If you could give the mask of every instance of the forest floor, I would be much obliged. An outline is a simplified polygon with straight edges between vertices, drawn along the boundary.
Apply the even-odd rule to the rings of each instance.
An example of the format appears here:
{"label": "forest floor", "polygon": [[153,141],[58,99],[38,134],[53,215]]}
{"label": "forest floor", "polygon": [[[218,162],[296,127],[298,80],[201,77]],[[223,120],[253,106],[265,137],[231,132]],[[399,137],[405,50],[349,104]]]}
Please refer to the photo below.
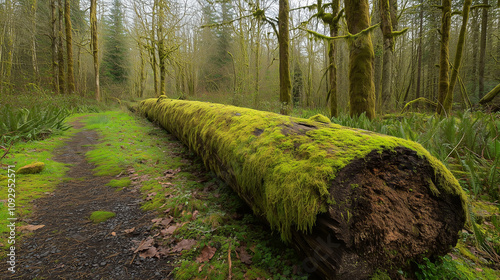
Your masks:
{"label": "forest floor", "polygon": [[[48,167],[40,174],[20,175],[16,177],[19,210],[15,250],[16,256],[15,273],[8,272],[10,264],[5,261],[0,262],[0,271],[10,279],[221,279],[227,279],[230,275],[235,279],[263,279],[284,277],[295,279],[311,278],[302,269],[294,251],[289,249],[260,222],[234,193],[211,173],[204,169],[201,162],[170,134],[144,120],[122,111],[72,117],[71,121],[72,129],[62,137],[52,137],[30,147],[14,149],[10,155],[10,162],[19,163],[43,160],[36,156],[48,151],[52,157],[42,156],[46,166],[64,164],[66,172],[58,172]],[[97,211],[113,212],[115,216],[100,222],[91,222],[91,215]],[[3,248],[8,243],[2,238]],[[48,182],[44,176],[53,176]],[[52,142],[51,147],[41,145]],[[30,197],[22,200],[18,196]]]}
{"label": "forest floor", "polygon": [[[303,265],[307,262],[302,258],[256,217],[240,198],[211,172],[205,169],[202,162],[171,134],[142,118],[123,110],[72,116],[68,121],[73,127],[62,134],[52,136],[42,141],[33,141],[14,145],[3,163],[18,167],[41,160],[47,166],[40,174],[16,175],[16,244],[9,244],[6,211],[7,191],[0,193],[0,246],[4,248],[1,258],[11,251],[10,246],[15,246],[15,273],[9,273],[10,264],[4,258],[0,263],[0,278],[19,279],[263,279],[314,279],[314,268]],[[458,269],[462,273],[460,279],[499,279],[500,271],[487,264],[488,257],[477,250],[470,231],[462,230],[458,244],[439,266],[427,261],[423,264],[424,274],[418,279],[454,278]],[[489,217],[500,213],[493,204],[474,202],[474,206],[484,212],[484,224],[490,227]],[[110,211],[115,215],[101,222],[90,221],[97,211]],[[0,181],[1,186],[7,184],[6,180]]]}

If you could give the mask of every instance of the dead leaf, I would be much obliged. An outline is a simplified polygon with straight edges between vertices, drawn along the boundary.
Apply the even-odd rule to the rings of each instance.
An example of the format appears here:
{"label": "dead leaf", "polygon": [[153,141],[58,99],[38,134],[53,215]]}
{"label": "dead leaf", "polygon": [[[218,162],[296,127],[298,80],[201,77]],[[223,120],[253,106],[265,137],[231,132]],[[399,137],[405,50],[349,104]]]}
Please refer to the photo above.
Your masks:
{"label": "dead leaf", "polygon": [[26,226],[21,226],[17,228],[21,231],[34,231],[44,227],[46,225],[24,225]]}
{"label": "dead leaf", "polygon": [[197,242],[196,240],[192,239],[184,239],[178,243],[172,248],[172,252],[180,252],[183,250],[188,250],[192,248]]}
{"label": "dead leaf", "polygon": [[174,225],[173,225],[163,230],[161,230],[161,232],[163,235],[172,234],[174,233],[178,226],[178,224]]}
{"label": "dead leaf", "polygon": [[198,271],[200,273],[205,265],[206,264],[203,264],[199,266]]}
{"label": "dead leaf", "polygon": [[163,256],[167,256],[171,251],[170,249],[162,246],[161,245],[158,249],[158,254],[157,252],[158,257]]}
{"label": "dead leaf", "polygon": [[135,231],[135,227],[132,228],[124,230],[124,232],[128,234],[134,232]]}
{"label": "dead leaf", "polygon": [[484,270],[480,268],[475,268],[478,272],[482,272]]}
{"label": "dead leaf", "polygon": [[241,262],[249,265],[252,264],[252,256],[248,254],[247,250],[246,250],[245,246],[242,246],[236,249],[239,251],[239,257]]}
{"label": "dead leaf", "polygon": [[142,241],[141,242],[137,248],[134,252],[135,253],[139,252],[140,251],[148,250],[149,248],[153,246],[154,240],[152,237],[148,237],[148,238]]}
{"label": "dead leaf", "polygon": [[153,193],[149,193],[147,196],[146,201],[152,200],[154,197],[155,195],[156,197],[157,192],[151,192]]}
{"label": "dead leaf", "polygon": [[173,217],[169,217],[167,218],[161,219],[163,220],[159,223],[162,225],[165,227],[166,227],[170,224],[173,219]]}
{"label": "dead leaf", "polygon": [[208,262],[214,255],[217,249],[214,247],[213,247],[206,245],[202,250],[200,255],[196,258],[196,261],[200,263],[204,262]]}
{"label": "dead leaf", "polygon": [[113,236],[116,236],[116,232],[111,232],[112,237]]}
{"label": "dead leaf", "polygon": [[156,218],[152,220],[153,223],[158,224],[162,221],[162,218]]}
{"label": "dead leaf", "polygon": [[140,253],[139,254],[140,257],[146,258],[150,257],[148,258],[155,257],[157,254],[157,249],[154,247],[149,247],[147,250]]}
{"label": "dead leaf", "polygon": [[197,210],[195,210],[192,215],[191,220],[194,221],[195,220],[197,215],[198,215],[199,211]]}

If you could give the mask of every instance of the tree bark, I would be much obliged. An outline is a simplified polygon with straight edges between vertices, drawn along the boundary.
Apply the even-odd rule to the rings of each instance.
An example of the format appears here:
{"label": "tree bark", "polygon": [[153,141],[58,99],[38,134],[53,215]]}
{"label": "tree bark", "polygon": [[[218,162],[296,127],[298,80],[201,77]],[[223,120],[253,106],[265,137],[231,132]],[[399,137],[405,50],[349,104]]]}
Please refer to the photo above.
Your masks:
{"label": "tree bark", "polygon": [[471,75],[472,85],[471,94],[475,97],[477,96],[476,89],[477,91],[478,81],[478,75],[477,71],[478,67],[478,51],[477,53],[479,38],[479,33],[480,26],[478,23],[478,14],[477,9],[473,9],[475,10],[472,10],[472,20],[471,24],[472,32],[472,56]]}
{"label": "tree bark", "polygon": [[[483,97],[485,89],[484,85],[485,65],[486,65],[485,61],[486,51],[487,35],[488,13],[488,8],[482,8],[481,28],[480,43],[480,47],[479,62],[478,69],[479,95],[479,99]],[[483,5],[488,5],[488,0],[483,0]]]}
{"label": "tree bark", "polygon": [[67,52],[67,67],[68,89],[68,93],[71,94],[75,92],[75,88],[74,67],[73,57],[72,38],[71,15],[70,0],[65,0],[65,13],[64,11],[65,19],[66,42]]}
{"label": "tree bark", "polygon": [[37,30],[37,0],[31,0],[29,3],[31,7],[31,31],[30,29],[31,35],[31,47],[33,75],[33,79],[35,84],[39,84],[40,77],[38,65],[37,52],[37,42],[36,38]]}
{"label": "tree bark", "polygon": [[55,0],[50,0],[51,22],[50,21],[51,31],[51,37],[52,71],[52,83],[54,90],[55,94],[59,94],[59,86],[58,65],[58,61],[57,54],[58,56],[57,41],[57,26],[56,9],[56,5]]}
{"label": "tree bark", "polygon": [[278,22],[279,30],[279,35],[278,39],[279,47],[279,65],[280,87],[280,101],[281,105],[280,114],[287,115],[291,113],[292,106],[291,97],[291,80],[290,76],[289,55],[289,4],[288,0],[279,0],[279,24]]}
{"label": "tree bark", "polygon": [[91,0],[90,9],[90,14],[91,36],[91,45],[93,58],[93,62],[95,78],[95,98],[97,101],[101,101],[100,88],[99,66],[98,49],[98,45],[97,22],[97,0]]}
{"label": "tree bark", "polygon": [[382,107],[382,111],[386,111],[394,107],[391,82],[392,76],[392,66],[394,45],[393,26],[395,26],[397,21],[396,14],[396,9],[394,8],[396,4],[394,0],[380,0],[381,25],[383,37],[383,45],[384,49],[383,54],[383,65],[381,85]]}
{"label": "tree bark", "polygon": [[[349,40],[349,46],[350,50],[349,59],[349,84],[350,116],[357,116],[365,113],[368,118],[373,119],[375,116],[375,95],[373,77],[373,69],[374,53],[369,32],[365,32],[355,38]],[[370,27],[369,6],[367,0],[345,0],[345,10],[349,34],[357,34]]]}
{"label": "tree bark", "polygon": [[66,93],[65,86],[64,64],[63,39],[64,41],[63,30],[63,7],[62,0],[58,0],[58,65],[59,67],[58,72],[59,78],[58,76],[59,84],[59,92],[62,94]]}
{"label": "tree bark", "polygon": [[440,68],[439,81],[438,100],[437,113],[440,114],[445,113],[444,106],[444,102],[449,90],[449,41],[451,21],[451,0],[442,0],[442,8],[441,31],[440,54],[439,66]]}
{"label": "tree bark", "polygon": [[448,93],[444,101],[444,108],[449,116],[450,112],[451,114],[454,93],[454,89],[459,73],[461,65],[461,61],[466,37],[467,27],[469,16],[470,8],[472,4],[472,0],[465,0],[462,12],[462,24],[458,40],[456,52],[454,62],[452,66],[452,74],[450,82],[449,89]]}
{"label": "tree bark", "polygon": [[[416,99],[420,98],[421,96],[421,90],[422,62],[422,51],[423,45],[422,47],[423,39],[423,23],[424,13],[423,0],[420,1],[419,23],[419,34],[418,41],[419,39],[419,44],[417,52],[418,61],[417,64],[417,71],[416,92]],[[418,102],[416,106],[418,109]]]}
{"label": "tree bark", "polygon": [[263,217],[282,238],[300,249],[307,258],[304,262],[309,272],[316,272],[327,279],[366,279],[377,270],[387,271],[393,276],[397,276],[397,268],[408,269],[413,262],[420,262],[423,258],[446,254],[455,245],[466,218],[466,196],[458,182],[442,164],[418,144],[410,141],[328,123],[328,118],[318,115],[308,120],[248,109],[210,103],[155,98],[142,101],[138,110],[168,130],[202,158],[205,165],[219,176],[245,200],[257,216]]}

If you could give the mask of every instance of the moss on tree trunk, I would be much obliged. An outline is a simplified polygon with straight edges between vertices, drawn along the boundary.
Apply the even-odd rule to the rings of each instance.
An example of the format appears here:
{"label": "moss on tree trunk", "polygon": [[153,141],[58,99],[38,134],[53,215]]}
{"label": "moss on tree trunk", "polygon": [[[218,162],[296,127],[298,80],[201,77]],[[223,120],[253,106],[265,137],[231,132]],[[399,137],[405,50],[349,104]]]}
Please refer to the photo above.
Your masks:
{"label": "moss on tree trunk", "polygon": [[[349,46],[350,50],[349,59],[349,84],[350,116],[357,116],[364,113],[371,119],[375,117],[375,88],[373,80],[373,72],[374,52],[369,31],[364,33],[349,40]],[[370,27],[369,6],[367,0],[347,0],[345,3],[345,10],[349,34],[357,34]]]}
{"label": "moss on tree trunk", "polygon": [[313,270],[323,275],[340,279],[358,279],[366,277],[378,269],[407,268],[408,263],[438,254],[445,254],[455,245],[466,216],[466,198],[457,181],[444,166],[417,143],[397,138],[329,123],[327,118],[302,119],[249,109],[210,103],[175,100],[162,98],[143,100],[138,109],[150,119],[158,122],[200,156],[205,164],[233,188],[251,207],[256,215],[263,216],[273,229],[279,232],[283,240],[291,242],[306,254]]}

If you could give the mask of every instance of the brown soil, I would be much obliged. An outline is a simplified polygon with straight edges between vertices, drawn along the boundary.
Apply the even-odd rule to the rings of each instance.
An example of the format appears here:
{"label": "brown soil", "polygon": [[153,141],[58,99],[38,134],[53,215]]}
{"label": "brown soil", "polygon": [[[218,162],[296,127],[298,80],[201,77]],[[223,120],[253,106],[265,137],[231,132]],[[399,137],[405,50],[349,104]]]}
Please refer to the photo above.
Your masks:
{"label": "brown soil", "polygon": [[[54,160],[72,165],[67,175],[69,179],[59,184],[55,191],[46,197],[34,201],[34,213],[27,222],[34,225],[46,225],[42,228],[34,231],[32,235],[25,237],[18,248],[16,271],[9,279],[168,279],[172,269],[169,258],[160,259],[154,258],[142,259],[130,249],[137,245],[133,241],[140,241],[150,237],[151,221],[156,215],[151,212],[145,212],[140,209],[140,194],[126,189],[120,190],[104,185],[114,178],[92,175],[94,166],[85,160],[85,153],[92,149],[92,145],[98,142],[98,134],[91,130],[83,130],[74,135],[58,152]],[[92,223],[88,218],[92,212],[100,210],[115,212],[117,216],[99,224]],[[123,231],[134,227],[135,231],[129,234]],[[83,127],[79,121],[72,125],[77,128]],[[2,270],[6,271],[6,262],[1,263]]]}

